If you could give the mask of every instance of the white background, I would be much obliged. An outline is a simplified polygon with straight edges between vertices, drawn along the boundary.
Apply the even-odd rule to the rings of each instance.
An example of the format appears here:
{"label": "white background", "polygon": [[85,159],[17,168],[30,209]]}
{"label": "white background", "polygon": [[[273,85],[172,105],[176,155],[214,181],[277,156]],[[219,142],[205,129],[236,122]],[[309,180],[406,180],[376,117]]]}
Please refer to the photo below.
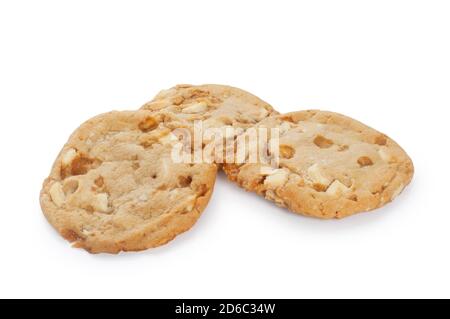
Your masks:
{"label": "white background", "polygon": [[[448,1],[235,1],[109,1],[1,1],[0,8],[0,134],[1,141],[0,174],[0,297],[72,297],[223,298],[408,297],[450,297],[449,121],[450,95],[450,5]],[[414,161],[417,172],[413,183],[395,202],[385,208],[337,221],[323,221],[292,214],[230,184],[220,174],[211,203],[194,228],[166,246],[145,252],[123,254],[118,256],[94,255],[70,247],[46,222],[39,207],[39,191],[55,157],[71,132],[83,121],[101,112],[138,108],[160,90],[179,83],[219,83],[241,87],[261,97],[283,112],[312,108],[341,112],[364,122],[393,137],[406,149]]]}

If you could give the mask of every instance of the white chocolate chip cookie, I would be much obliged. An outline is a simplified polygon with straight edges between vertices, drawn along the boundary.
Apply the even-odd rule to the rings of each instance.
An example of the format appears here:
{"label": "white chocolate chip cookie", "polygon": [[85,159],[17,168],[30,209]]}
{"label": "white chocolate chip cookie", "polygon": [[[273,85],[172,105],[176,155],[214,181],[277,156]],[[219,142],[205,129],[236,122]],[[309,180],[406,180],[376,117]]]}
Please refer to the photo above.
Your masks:
{"label": "white chocolate chip cookie", "polygon": [[266,166],[260,163],[225,164],[224,169],[229,179],[236,182],[247,190],[255,192],[280,205],[300,214],[322,218],[342,218],[359,212],[372,210],[382,206],[391,201],[410,183],[414,170],[412,161],[401,147],[387,136],[351,118],[336,113],[312,110],[273,116],[260,122],[258,127],[279,128],[280,135],[279,144],[279,164],[277,168]]}
{"label": "white chocolate chip cookie", "polygon": [[41,206],[46,217],[59,233],[76,247],[83,248],[92,253],[117,253],[121,251],[137,251],[159,246],[170,241],[193,226],[207,204],[213,191],[217,168],[212,164],[177,164],[172,161],[171,154],[173,143],[178,140],[170,137],[172,130],[179,128],[179,124],[164,113],[143,110],[135,112],[111,112],[92,118],[74,132],[56,160],[49,177],[45,180],[41,194]]}

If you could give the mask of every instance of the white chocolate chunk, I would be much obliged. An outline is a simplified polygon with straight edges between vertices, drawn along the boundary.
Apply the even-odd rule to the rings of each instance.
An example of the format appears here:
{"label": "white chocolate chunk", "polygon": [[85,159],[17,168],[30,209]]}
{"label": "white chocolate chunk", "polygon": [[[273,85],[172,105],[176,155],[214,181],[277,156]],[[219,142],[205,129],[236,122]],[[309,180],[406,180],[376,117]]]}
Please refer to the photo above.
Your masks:
{"label": "white chocolate chunk", "polygon": [[329,184],[330,186],[331,180],[324,175],[320,166],[316,163],[308,168],[308,174],[314,183],[317,183],[326,186],[326,188]]}
{"label": "white chocolate chunk", "polygon": [[260,175],[261,175],[265,176],[270,175],[275,172],[275,169],[269,166],[263,166],[261,167],[260,168]]}
{"label": "white chocolate chunk", "polygon": [[191,211],[193,210],[196,200],[196,196],[192,195],[190,196],[186,199],[186,203],[185,208],[186,206],[186,211],[190,212]]}
{"label": "white chocolate chunk", "polygon": [[275,171],[268,176],[266,178],[264,181],[264,185],[270,188],[274,189],[278,187],[282,186],[287,182],[289,174],[287,170],[283,169],[276,169]]}
{"label": "white chocolate chunk", "polygon": [[335,180],[328,188],[326,192],[328,195],[337,196],[338,196],[349,191],[349,188],[348,188],[338,180]]}
{"label": "white chocolate chunk", "polygon": [[178,142],[179,141],[177,137],[173,134],[171,133],[169,133],[163,136],[164,137],[159,138],[159,142],[162,144],[170,144],[174,142]]}
{"label": "white chocolate chunk", "polygon": [[206,111],[208,106],[205,102],[200,102],[187,107],[185,107],[182,111],[182,113],[198,113]]}
{"label": "white chocolate chunk", "polygon": [[392,156],[389,152],[387,148],[388,147],[381,147],[378,152],[382,160],[389,163],[391,161],[392,157]]}
{"label": "white chocolate chunk", "polygon": [[296,183],[294,184],[299,184],[304,182],[303,178],[299,175],[294,173],[291,173],[289,176],[289,182]]}
{"label": "white chocolate chunk", "polygon": [[176,188],[171,190],[170,189],[169,196],[170,200],[174,200],[178,197],[179,193],[180,192],[178,188]]}
{"label": "white chocolate chunk", "polygon": [[138,197],[139,201],[144,202],[148,201],[149,198],[147,194],[142,194]]}
{"label": "white chocolate chunk", "polygon": [[67,166],[71,164],[73,160],[77,157],[77,152],[75,149],[71,148],[63,155],[62,160],[62,164],[65,166]]}
{"label": "white chocolate chunk", "polygon": [[56,205],[56,206],[60,207],[64,204],[65,200],[65,194],[62,187],[61,183],[57,182],[55,182],[51,187],[49,191],[52,200]]}
{"label": "white chocolate chunk", "polygon": [[95,195],[93,202],[93,208],[97,211],[105,213],[108,212],[109,208],[108,207],[108,196],[106,193],[103,193]]}

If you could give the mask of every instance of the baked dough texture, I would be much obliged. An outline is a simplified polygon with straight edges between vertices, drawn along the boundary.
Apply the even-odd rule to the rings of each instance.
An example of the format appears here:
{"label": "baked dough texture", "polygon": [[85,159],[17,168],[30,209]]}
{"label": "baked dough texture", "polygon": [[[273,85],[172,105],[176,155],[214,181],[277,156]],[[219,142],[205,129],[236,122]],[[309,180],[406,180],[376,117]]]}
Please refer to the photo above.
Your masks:
{"label": "baked dough texture", "polygon": [[[83,124],[73,133],[55,161],[49,176],[44,182],[40,197],[41,207],[50,224],[75,247],[84,249],[92,253],[118,253],[122,251],[138,251],[161,246],[192,227],[201,215],[212,195],[218,167],[222,167],[229,179],[249,191],[254,192],[298,214],[326,219],[340,218],[381,207],[395,199],[412,180],[414,169],[412,161],[403,149],[389,137],[347,116],[326,111],[312,110],[280,114],[264,101],[241,89],[222,85],[208,84],[199,86],[179,85],[163,91],[137,111],[111,112],[94,117]],[[173,160],[174,146],[182,140],[175,133],[181,129],[188,131],[192,137],[196,121],[202,121],[202,129],[235,129],[232,135],[224,135],[227,148],[212,156],[213,163],[192,161],[180,163]],[[267,140],[262,152],[269,158],[278,158],[276,162],[249,161],[249,154],[244,152],[244,163],[235,163],[237,156],[224,164],[222,155],[230,153],[229,145],[237,146],[239,139],[245,141],[260,128],[278,129],[279,137],[276,152],[271,141]],[[210,135],[210,139],[203,139],[200,149],[210,155],[216,142]],[[196,145],[190,141],[183,145],[184,150],[192,152]]]}
{"label": "baked dough texture", "polygon": [[273,116],[262,121],[256,127],[279,128],[279,151],[280,159],[277,167],[269,166],[262,163],[225,164],[224,169],[229,179],[237,183],[245,189],[259,194],[281,206],[299,214],[326,219],[341,218],[360,212],[373,210],[388,203],[398,196],[411,181],[414,170],[413,163],[406,153],[397,143],[387,136],[353,119],[340,114],[325,111],[309,110]]}
{"label": "baked dough texture", "polygon": [[173,145],[177,140],[171,132],[184,125],[167,113],[142,110],[131,112],[111,112],[97,116],[84,123],[73,133],[57,158],[49,176],[44,182],[40,197],[41,207],[47,219],[61,235],[76,247],[83,248],[92,253],[118,253],[122,251],[138,251],[163,245],[189,229],[195,224],[211,197],[218,168],[213,164],[185,164],[172,162],[171,153]]}
{"label": "baked dough texture", "polygon": [[161,91],[152,101],[145,104],[142,108],[149,110],[164,110],[169,111],[175,114],[179,117],[190,122],[201,120],[203,121],[203,128],[218,128],[230,126],[237,128],[247,128],[253,126],[270,115],[279,114],[269,104],[250,93],[240,89],[224,85],[210,84],[196,86],[190,85],[178,85],[170,89]]}

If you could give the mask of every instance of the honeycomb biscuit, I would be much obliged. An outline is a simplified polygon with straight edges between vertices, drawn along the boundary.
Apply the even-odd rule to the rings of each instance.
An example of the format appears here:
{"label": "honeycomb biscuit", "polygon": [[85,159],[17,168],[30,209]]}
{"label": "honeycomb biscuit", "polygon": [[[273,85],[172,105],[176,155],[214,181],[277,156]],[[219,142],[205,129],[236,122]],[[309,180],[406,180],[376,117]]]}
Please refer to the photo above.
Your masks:
{"label": "honeycomb biscuit", "polygon": [[376,209],[394,200],[411,181],[414,171],[413,163],[407,154],[397,143],[387,136],[351,118],[332,112],[309,110],[273,116],[262,121],[257,127],[277,128],[279,132],[278,155],[279,160],[275,166],[270,166],[260,161],[253,163],[245,162],[241,164],[225,164],[224,169],[229,179],[237,183],[245,189],[259,194],[281,206],[299,214],[326,219],[341,218],[360,212]]}
{"label": "honeycomb biscuit", "polygon": [[142,111],[111,112],[94,117],[83,124],[74,132],[58,156],[48,177],[44,182],[40,197],[41,206],[45,216],[54,228],[75,247],[82,248],[92,253],[118,253],[122,251],[138,251],[163,245],[193,226],[205,208],[211,196],[216,176],[217,168],[215,164],[184,164],[172,160],[171,152],[174,144],[178,141],[171,132],[182,125],[162,112]]}

